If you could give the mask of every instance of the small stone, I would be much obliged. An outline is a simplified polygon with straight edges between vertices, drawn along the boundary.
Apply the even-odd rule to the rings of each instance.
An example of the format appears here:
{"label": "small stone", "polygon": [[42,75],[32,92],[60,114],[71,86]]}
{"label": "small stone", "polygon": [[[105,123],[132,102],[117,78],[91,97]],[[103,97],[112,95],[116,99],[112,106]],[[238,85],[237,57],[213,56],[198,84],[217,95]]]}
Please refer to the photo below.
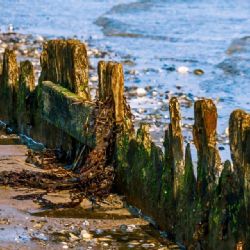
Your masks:
{"label": "small stone", "polygon": [[158,95],[158,92],[157,91],[153,91],[152,93],[152,97],[153,95],[154,97]]}
{"label": "small stone", "polygon": [[91,239],[92,237],[92,235],[85,230],[82,230],[80,236],[81,234],[82,239],[86,240],[87,239]]}
{"label": "small stone", "polygon": [[8,28],[8,32],[11,33],[14,31],[14,28],[12,24],[9,24]]}
{"label": "small stone", "polygon": [[126,232],[128,228],[128,226],[124,224],[122,224],[121,226],[120,224],[120,229],[122,232]]}
{"label": "small stone", "polygon": [[204,73],[205,72],[201,69],[196,69],[192,72],[196,75],[203,75]]}
{"label": "small stone", "polygon": [[145,112],[145,109],[143,108],[139,108],[138,110],[138,114],[139,113],[141,114]]}
{"label": "small stone", "polygon": [[85,227],[90,225],[89,221],[85,220],[84,220],[82,224],[84,228]]}
{"label": "small stone", "polygon": [[128,225],[127,228],[127,232],[132,232],[136,229],[136,225],[132,224],[130,225]]}
{"label": "small stone", "polygon": [[141,245],[143,246],[141,247],[146,248],[151,248],[155,247],[155,244],[153,243],[146,243]]}
{"label": "small stone", "polygon": [[139,242],[135,240],[131,241],[130,240],[129,245],[130,245],[134,247],[140,245],[140,242]]}
{"label": "small stone", "polygon": [[90,81],[93,82],[97,82],[98,80],[98,76],[92,76],[91,78],[90,76]]}
{"label": "small stone", "polygon": [[137,96],[140,97],[146,96],[147,92],[144,88],[138,88],[136,91]]}
{"label": "small stone", "polygon": [[39,42],[44,42],[44,39],[41,35],[37,35],[35,38],[36,41]]}
{"label": "small stone", "polygon": [[101,229],[96,229],[95,232],[98,236],[99,235],[103,233],[103,230]]}
{"label": "small stone", "polygon": [[189,68],[185,66],[181,66],[177,68],[177,72],[181,74],[185,74],[188,73],[189,69]]}
{"label": "small stone", "polygon": [[228,126],[225,130],[225,135],[228,136],[229,136],[229,128]]}
{"label": "small stone", "polygon": [[33,226],[33,227],[37,229],[41,229],[44,225],[42,223],[38,223]]}
{"label": "small stone", "polygon": [[99,241],[108,242],[112,241],[112,239],[107,237],[101,237],[103,238],[98,238]]}
{"label": "small stone", "polygon": [[79,240],[79,236],[78,238],[75,234],[72,233],[69,233],[70,237],[70,240],[71,242]]}

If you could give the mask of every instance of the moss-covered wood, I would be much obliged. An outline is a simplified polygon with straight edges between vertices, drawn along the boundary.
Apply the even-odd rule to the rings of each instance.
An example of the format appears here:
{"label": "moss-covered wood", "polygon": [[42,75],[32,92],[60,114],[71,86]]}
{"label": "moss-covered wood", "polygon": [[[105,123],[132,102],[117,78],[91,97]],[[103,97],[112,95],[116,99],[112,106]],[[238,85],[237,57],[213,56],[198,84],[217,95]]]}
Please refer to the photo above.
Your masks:
{"label": "moss-covered wood", "polygon": [[170,119],[169,130],[169,138],[170,148],[169,146],[170,153],[169,151],[170,157],[170,162],[167,162],[167,164],[173,164],[174,176],[174,195],[177,200],[179,198],[178,197],[183,190],[183,186],[184,166],[184,160],[183,143],[183,139],[181,127],[181,117],[179,104],[177,98],[173,97],[170,101],[169,106]]}
{"label": "moss-covered wood", "polygon": [[1,119],[2,119],[9,124],[15,124],[15,120],[16,100],[16,93],[18,85],[18,66],[15,53],[13,50],[6,49],[3,56],[3,64],[2,75],[0,85],[0,107],[1,113],[0,111]]}
{"label": "moss-covered wood", "polygon": [[31,104],[32,106],[31,96],[32,90],[33,92],[35,88],[35,84],[34,69],[32,63],[28,61],[25,61],[20,63],[20,68],[18,85],[17,94],[17,104],[16,109],[17,113],[16,118],[17,118],[18,128],[21,133],[23,133],[27,132],[27,127],[31,125]]}
{"label": "moss-covered wood", "polygon": [[42,116],[44,119],[58,128],[63,130],[77,140],[91,147],[95,146],[95,137],[93,129],[94,120],[93,119],[93,115],[94,105],[90,103],[86,103],[83,98],[71,92],[67,89],[61,86],[47,81],[45,81],[40,85],[42,94],[41,93]]}
{"label": "moss-covered wood", "polygon": [[[230,146],[233,163],[234,164],[235,178],[237,179],[239,195],[241,199],[239,206],[241,205],[245,206],[245,210],[246,220],[244,220],[247,242],[247,245],[250,246],[250,222],[249,224],[250,218],[250,114],[247,113],[241,110],[235,110],[230,117],[229,126],[229,130]],[[241,207],[238,208],[241,209]]]}

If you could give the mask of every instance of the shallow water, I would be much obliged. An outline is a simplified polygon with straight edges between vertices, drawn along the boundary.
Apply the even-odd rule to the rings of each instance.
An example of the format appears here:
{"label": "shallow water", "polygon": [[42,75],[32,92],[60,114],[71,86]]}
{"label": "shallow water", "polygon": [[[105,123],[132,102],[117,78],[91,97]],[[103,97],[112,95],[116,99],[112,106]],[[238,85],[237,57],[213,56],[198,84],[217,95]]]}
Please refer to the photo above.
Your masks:
{"label": "shallow water", "polygon": [[36,216],[44,217],[61,218],[78,218],[99,219],[109,219],[113,220],[118,219],[125,219],[132,218],[134,217],[130,214],[126,213],[126,214],[122,213],[119,211],[117,211],[121,213],[114,213],[114,211],[110,211],[107,209],[98,209],[92,210],[91,208],[89,209],[85,209],[80,206],[79,207],[69,208],[62,208],[49,210],[45,209],[40,211],[32,212],[31,215]]}
{"label": "shallow water", "polygon": [[[4,30],[10,22],[19,32],[40,34],[48,36],[59,36],[70,37],[75,36],[90,43],[96,47],[109,52],[109,58],[120,61],[129,60],[134,63],[125,66],[126,78],[126,86],[137,86],[144,87],[150,85],[159,92],[147,101],[139,98],[129,100],[138,120],[144,119],[155,124],[154,118],[150,114],[160,113],[161,117],[157,119],[158,125],[153,130],[157,132],[155,136],[159,143],[162,136],[165,123],[169,121],[167,111],[161,108],[164,101],[168,105],[165,92],[169,90],[168,96],[185,94],[191,103],[199,97],[211,97],[216,101],[219,115],[218,127],[219,133],[223,134],[228,125],[229,114],[236,108],[240,108],[250,111],[250,90],[249,86],[250,74],[249,66],[250,50],[249,28],[250,24],[250,2],[246,0],[230,1],[224,0],[204,1],[188,0],[169,1],[153,0],[131,1],[120,0],[116,1],[106,0],[82,1],[72,0],[66,1],[58,0],[52,1],[46,0],[31,1],[8,0],[0,0],[0,27]],[[184,124],[192,124],[193,107],[182,105]],[[223,159],[229,158],[228,142],[225,136],[221,143],[225,149],[221,151]],[[176,69],[181,66],[188,67],[189,72],[185,74],[178,73]],[[205,73],[199,76],[192,73],[196,69],[202,69]],[[146,106],[146,111],[144,116],[137,113],[138,109]],[[186,130],[187,140],[191,138],[190,128]],[[135,74],[128,74],[129,70],[134,70]]]}

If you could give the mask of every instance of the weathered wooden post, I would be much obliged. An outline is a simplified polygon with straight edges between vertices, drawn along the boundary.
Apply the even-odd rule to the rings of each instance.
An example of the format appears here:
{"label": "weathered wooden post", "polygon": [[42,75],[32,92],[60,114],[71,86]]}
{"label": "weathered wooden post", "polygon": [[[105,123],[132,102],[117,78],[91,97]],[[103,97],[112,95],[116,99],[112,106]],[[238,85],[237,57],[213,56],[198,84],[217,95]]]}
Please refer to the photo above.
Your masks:
{"label": "weathered wooden post", "polygon": [[217,110],[215,105],[212,100],[208,99],[200,100],[195,102],[194,112],[195,122],[193,129],[194,142],[197,149],[198,155],[197,183],[198,185],[198,193],[201,198],[205,199],[214,186],[216,177],[218,174],[221,163],[219,153],[216,144],[216,138],[217,116]]}
{"label": "weathered wooden post", "polygon": [[33,128],[31,134],[36,140],[41,141],[46,145],[50,147],[61,147],[67,152],[68,158],[72,159],[73,157],[77,142],[84,143],[89,146],[94,144],[93,134],[91,131],[92,127],[86,129],[86,124],[93,121],[92,116],[93,104],[91,107],[91,102],[84,101],[90,101],[90,97],[88,83],[88,72],[89,68],[86,47],[80,41],[74,40],[50,40],[44,44],[44,46],[40,61],[42,69],[39,80],[39,84],[34,93],[33,100],[32,114]]}
{"label": "weathered wooden post", "polygon": [[89,69],[88,62],[86,46],[77,40],[50,40],[44,46],[43,51],[41,55],[41,64],[42,70],[41,75],[39,81],[50,81],[54,83],[59,84],[64,87],[75,93],[81,97],[85,99],[90,99],[89,89],[88,84],[88,75]]}
{"label": "weathered wooden post", "polygon": [[0,92],[1,96],[1,103],[0,107],[2,119],[9,124],[11,124],[15,123],[15,111],[16,97],[16,93],[18,81],[18,66],[16,58],[16,56],[13,50],[6,49],[3,56],[3,67],[1,81],[1,88]]}
{"label": "weathered wooden post", "polygon": [[103,61],[99,61],[98,66],[98,80],[99,78],[98,85],[98,92],[99,96],[98,96],[100,101],[105,101],[108,95],[107,92],[110,92],[110,90],[108,90],[107,77],[107,66],[108,62]]}
{"label": "weathered wooden post", "polygon": [[196,179],[194,173],[192,158],[191,153],[190,144],[188,143],[186,147],[185,154],[185,161],[184,178],[183,191],[185,198],[186,202],[187,200],[187,206],[189,203],[189,205],[195,200],[196,194]]}
{"label": "weathered wooden post", "polygon": [[[96,146],[89,154],[84,165],[84,167],[81,172],[81,181],[83,185],[87,185],[91,189],[92,185],[96,185],[96,182],[100,182],[100,186],[98,192],[95,194],[108,193],[113,184],[114,172],[113,166],[115,146],[117,133],[116,132],[117,126],[123,125],[124,119],[124,83],[123,68],[121,64],[113,62],[105,62],[101,61],[98,65],[99,83],[99,101],[95,121],[95,128]],[[98,171],[103,171],[102,178],[98,180],[89,176]]]}
{"label": "weathered wooden post", "polygon": [[[231,152],[234,168],[238,181],[238,189],[239,199],[242,199],[245,206],[246,218],[246,229],[245,227],[247,245],[250,246],[250,227],[249,223],[250,219],[250,115],[245,112],[241,110],[236,110],[231,114],[229,124],[229,132],[230,146]],[[237,205],[240,206],[240,204]]]}
{"label": "weathered wooden post", "polygon": [[192,240],[193,233],[195,228],[196,218],[194,211],[195,211],[196,205],[195,201],[196,199],[196,180],[194,172],[191,153],[190,144],[187,143],[185,153],[185,164],[183,176],[180,176],[181,182],[182,184],[177,203],[177,208],[173,209],[172,213],[175,214],[175,209],[177,214],[176,222],[176,226],[175,231],[177,240],[184,243],[187,246]]}
{"label": "weathered wooden post", "polygon": [[115,121],[118,125],[119,124],[123,123],[124,119],[124,77],[123,68],[121,64],[113,62],[108,62],[100,61],[98,65],[99,83],[99,97],[100,101],[105,101],[109,99],[110,98],[112,98],[114,106],[115,117]]}
{"label": "weathered wooden post", "polygon": [[25,61],[20,63],[20,69],[18,86],[17,99],[17,116],[18,128],[21,133],[24,133],[27,128],[27,125],[31,123],[31,116],[30,111],[31,113],[30,107],[31,109],[29,102],[31,92],[35,89],[35,84],[34,69],[32,63],[29,61]]}
{"label": "weathered wooden post", "polygon": [[180,107],[178,101],[176,97],[172,97],[170,101],[169,106],[170,117],[169,132],[170,154],[170,161],[171,161],[173,165],[174,175],[174,197],[178,199],[178,197],[182,191],[183,187],[184,167],[184,160],[183,143],[183,139],[181,127],[181,120]]}

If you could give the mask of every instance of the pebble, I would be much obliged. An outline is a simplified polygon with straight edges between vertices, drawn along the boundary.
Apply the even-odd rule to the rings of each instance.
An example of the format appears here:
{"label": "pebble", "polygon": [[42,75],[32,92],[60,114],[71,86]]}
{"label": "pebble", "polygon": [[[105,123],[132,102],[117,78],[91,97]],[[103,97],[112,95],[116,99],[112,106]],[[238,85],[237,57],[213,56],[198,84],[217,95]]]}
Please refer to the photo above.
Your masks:
{"label": "pebble", "polygon": [[146,243],[141,245],[143,246],[141,247],[146,248],[150,248],[155,247],[155,244],[153,243]]}
{"label": "pebble", "polygon": [[140,245],[140,243],[138,241],[134,240],[132,241],[130,241],[129,244],[130,245],[134,247]]}
{"label": "pebble", "polygon": [[8,28],[8,32],[12,33],[14,30],[14,28],[12,24],[9,24]]}
{"label": "pebble", "polygon": [[5,49],[6,48],[8,47],[8,44],[6,43],[4,43],[0,46]]}
{"label": "pebble", "polygon": [[135,246],[131,244],[128,244],[128,248],[134,248]]}
{"label": "pebble", "polygon": [[229,136],[229,130],[228,126],[225,130],[225,135],[228,136]]}
{"label": "pebble", "polygon": [[181,74],[185,74],[188,73],[189,69],[189,68],[185,66],[181,66],[177,68],[177,72]]}
{"label": "pebble", "polygon": [[196,75],[203,75],[204,73],[205,72],[201,69],[196,69],[192,72]]}
{"label": "pebble", "polygon": [[122,224],[121,226],[120,224],[120,229],[122,232],[126,232],[128,228],[128,226],[124,224]]}
{"label": "pebble", "polygon": [[138,111],[138,113],[143,114],[141,113],[145,113],[145,109],[143,108],[139,108]]}
{"label": "pebble", "polygon": [[156,97],[158,94],[158,92],[157,91],[153,91],[152,94],[152,96]]}
{"label": "pebble", "polygon": [[40,42],[44,42],[44,38],[42,36],[38,35],[35,37],[35,41]]}
{"label": "pebble", "polygon": [[98,238],[99,241],[107,242],[105,241],[109,242],[113,240],[112,239],[107,237],[101,237],[103,238]]}
{"label": "pebble", "polygon": [[136,70],[130,70],[126,72],[129,74],[132,75],[138,75],[140,73]]}
{"label": "pebble", "polygon": [[41,229],[44,225],[42,223],[38,223],[33,226],[33,227],[37,229]]}
{"label": "pebble", "polygon": [[137,96],[140,97],[146,96],[147,92],[144,88],[138,88],[136,91]]}
{"label": "pebble", "polygon": [[135,66],[135,63],[131,60],[125,60],[121,62],[124,63],[122,64],[129,66]]}
{"label": "pebble", "polygon": [[127,228],[127,232],[132,232],[136,229],[136,225],[132,224],[130,225],[128,225]]}
{"label": "pebble", "polygon": [[85,227],[90,225],[89,221],[85,220],[84,220],[82,224],[84,228]]}
{"label": "pebble", "polygon": [[90,76],[90,81],[95,82],[99,81],[98,80],[98,76],[92,76],[91,78]]}
{"label": "pebble", "polygon": [[81,238],[86,240],[87,239],[91,239],[92,237],[92,235],[85,230],[82,230],[80,236],[81,234]]}
{"label": "pebble", "polygon": [[103,233],[104,231],[101,229],[96,229],[95,232],[98,236],[99,235]]}
{"label": "pebble", "polygon": [[218,148],[220,151],[225,150],[225,147],[221,146],[218,147]]}
{"label": "pebble", "polygon": [[78,237],[72,233],[69,233],[70,237],[70,241],[73,241],[71,242],[79,240],[79,237]]}

